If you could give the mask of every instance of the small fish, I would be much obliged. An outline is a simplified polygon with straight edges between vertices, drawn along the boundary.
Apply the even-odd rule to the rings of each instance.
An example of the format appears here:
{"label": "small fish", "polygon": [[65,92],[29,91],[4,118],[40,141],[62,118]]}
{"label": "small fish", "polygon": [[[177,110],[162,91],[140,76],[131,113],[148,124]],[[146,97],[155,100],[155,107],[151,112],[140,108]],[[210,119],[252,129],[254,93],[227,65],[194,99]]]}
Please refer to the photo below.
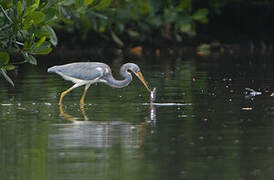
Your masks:
{"label": "small fish", "polygon": [[274,92],[269,96],[274,97]]}
{"label": "small fish", "polygon": [[150,102],[153,103],[156,99],[156,88],[152,88],[154,89],[150,92]]}

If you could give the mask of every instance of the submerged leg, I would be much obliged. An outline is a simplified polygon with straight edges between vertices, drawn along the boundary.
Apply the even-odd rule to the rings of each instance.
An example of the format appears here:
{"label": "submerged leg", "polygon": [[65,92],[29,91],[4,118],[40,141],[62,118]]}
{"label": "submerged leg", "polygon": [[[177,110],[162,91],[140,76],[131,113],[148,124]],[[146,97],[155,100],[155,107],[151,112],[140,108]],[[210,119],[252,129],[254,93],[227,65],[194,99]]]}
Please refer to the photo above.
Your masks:
{"label": "submerged leg", "polygon": [[84,104],[84,100],[86,95],[86,93],[91,84],[91,83],[87,84],[86,83],[85,88],[83,94],[80,101],[81,108],[82,108]]}
{"label": "submerged leg", "polygon": [[61,95],[59,101],[59,105],[63,104],[62,103],[62,101],[65,95],[72,90],[82,85],[83,84],[74,84],[74,85],[65,91],[61,93]]}

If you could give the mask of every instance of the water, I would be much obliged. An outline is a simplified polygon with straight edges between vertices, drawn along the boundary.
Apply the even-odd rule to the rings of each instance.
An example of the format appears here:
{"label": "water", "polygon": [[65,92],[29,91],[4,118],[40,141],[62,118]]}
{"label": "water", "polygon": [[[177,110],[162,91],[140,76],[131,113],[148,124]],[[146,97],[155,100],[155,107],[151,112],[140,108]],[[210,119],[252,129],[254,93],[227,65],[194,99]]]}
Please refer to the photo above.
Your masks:
{"label": "water", "polygon": [[[75,89],[64,98],[63,105],[65,116],[59,117],[59,111],[58,100],[60,93],[71,86],[71,82],[65,82],[60,76],[46,73],[46,67],[43,63],[38,67],[25,66],[18,69],[18,75],[15,79],[16,89],[2,81],[0,87],[0,179],[40,180],[47,179],[55,180],[70,179],[84,180],[91,179],[185,179],[274,179],[274,98],[270,96],[274,91],[274,76],[273,65],[269,64],[236,63],[220,58],[215,61],[208,61],[202,62],[194,56],[189,59],[180,59],[174,60],[166,58],[155,60],[151,63],[145,58],[138,62],[147,81],[153,87],[157,87],[157,98],[156,103],[178,103],[182,105],[149,106],[149,94],[136,77],[128,87],[121,89],[114,89],[101,84],[91,86],[87,93],[85,109],[81,111],[79,101],[83,91],[83,87]],[[122,60],[116,59],[109,63],[118,79],[118,70]],[[257,96],[250,96],[245,93],[245,88],[250,88],[263,93]]]}

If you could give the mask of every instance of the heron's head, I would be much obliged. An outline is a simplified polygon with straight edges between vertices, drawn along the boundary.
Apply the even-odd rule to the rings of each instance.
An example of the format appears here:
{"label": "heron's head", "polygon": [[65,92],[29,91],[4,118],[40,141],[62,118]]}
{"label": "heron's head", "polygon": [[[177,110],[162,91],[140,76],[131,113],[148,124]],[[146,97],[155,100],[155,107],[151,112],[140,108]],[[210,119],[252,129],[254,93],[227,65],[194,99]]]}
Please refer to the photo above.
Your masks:
{"label": "heron's head", "polygon": [[140,80],[144,85],[148,91],[151,91],[144,79],[139,67],[139,66],[133,63],[127,63],[126,65],[125,63],[127,73],[129,70],[133,72]]}

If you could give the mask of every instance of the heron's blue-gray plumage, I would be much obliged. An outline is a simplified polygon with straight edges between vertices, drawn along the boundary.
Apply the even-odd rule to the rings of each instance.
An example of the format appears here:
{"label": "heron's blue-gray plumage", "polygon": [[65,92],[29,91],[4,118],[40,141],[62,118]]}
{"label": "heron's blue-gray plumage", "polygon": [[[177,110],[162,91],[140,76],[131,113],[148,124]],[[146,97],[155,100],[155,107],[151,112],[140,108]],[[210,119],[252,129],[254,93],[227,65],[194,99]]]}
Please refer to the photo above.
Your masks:
{"label": "heron's blue-gray plumage", "polygon": [[[72,63],[64,65],[56,66],[49,68],[48,71],[50,73],[55,73],[60,74],[81,80],[83,80],[88,81],[93,80],[102,76],[109,71],[110,73],[110,69],[106,64],[97,62],[82,62],[80,63]],[[107,68],[107,72],[106,70]]]}
{"label": "heron's blue-gray plumage", "polygon": [[140,71],[139,67],[135,64],[131,63],[127,63],[122,66],[120,70],[120,75],[125,78],[122,80],[117,80],[113,78],[110,67],[107,65],[103,63],[97,62],[81,62],[79,63],[73,63],[57,66],[52,67],[48,69],[49,74],[50,73],[56,73],[62,76],[65,80],[69,80],[75,83],[78,83],[82,85],[87,83],[102,82],[107,84],[112,87],[119,88],[121,88],[127,86],[132,80],[132,76],[129,70],[135,73],[138,71]]}
{"label": "heron's blue-gray plumage", "polygon": [[112,87],[121,88],[126,86],[132,81],[132,77],[131,72],[133,72],[142,82],[149,92],[150,90],[145,81],[138,65],[131,63],[127,63],[123,65],[120,69],[120,75],[125,79],[117,80],[113,78],[110,67],[104,63],[94,62],[81,62],[79,63],[72,63],[64,65],[56,66],[49,68],[48,71],[50,73],[55,73],[61,76],[66,80],[73,81],[74,85],[62,93],[60,97],[59,104],[62,105],[62,101],[64,96],[69,92],[74,89],[83,85],[85,85],[85,89],[80,101],[81,107],[83,106],[84,102],[84,97],[85,99],[87,89],[89,88],[91,84],[98,82],[104,83]]}

